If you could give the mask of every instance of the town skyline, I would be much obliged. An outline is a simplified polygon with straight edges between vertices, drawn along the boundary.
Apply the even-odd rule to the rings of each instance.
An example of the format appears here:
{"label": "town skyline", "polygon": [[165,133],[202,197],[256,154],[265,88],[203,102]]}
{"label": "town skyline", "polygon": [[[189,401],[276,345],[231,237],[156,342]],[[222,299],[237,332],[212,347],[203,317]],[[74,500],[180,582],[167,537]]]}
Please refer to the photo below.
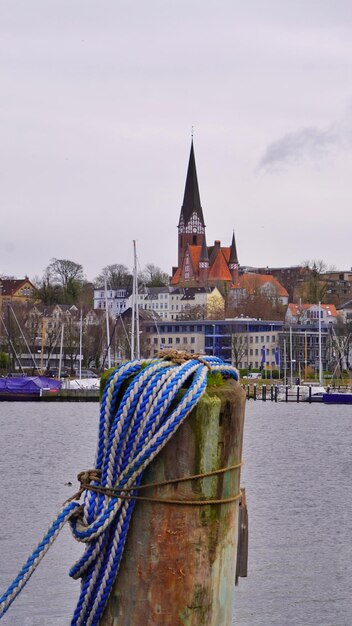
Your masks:
{"label": "town skyline", "polygon": [[151,261],[168,273],[177,260],[176,234],[193,125],[201,201],[205,213],[209,245],[216,238],[228,246],[235,228],[240,264],[258,266],[298,265],[305,259],[321,258],[342,271],[350,268],[352,134],[350,118],[351,102],[352,8],[347,1],[291,4],[270,0],[264,6],[257,0],[245,4],[224,0],[220,6],[210,0],[170,3],[155,0],[135,8],[118,1],[106,0],[104,14],[96,3],[34,0],[31,4],[2,3],[0,26],[2,83],[4,94],[1,117],[0,172],[1,237],[0,274],[39,276],[46,261],[54,257],[71,259],[82,264],[89,280],[105,265],[121,261],[131,268],[133,256],[132,240],[136,240],[141,266]]}

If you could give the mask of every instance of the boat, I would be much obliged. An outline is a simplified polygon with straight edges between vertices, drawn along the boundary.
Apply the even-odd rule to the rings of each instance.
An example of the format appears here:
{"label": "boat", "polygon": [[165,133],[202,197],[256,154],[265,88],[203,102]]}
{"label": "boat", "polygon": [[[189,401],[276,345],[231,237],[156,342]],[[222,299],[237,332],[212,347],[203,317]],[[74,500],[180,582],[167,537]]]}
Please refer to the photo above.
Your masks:
{"label": "boat", "polygon": [[324,393],[322,397],[322,401],[327,404],[352,404],[352,392],[327,392],[329,393]]}
{"label": "boat", "polygon": [[0,378],[0,401],[25,401],[40,400],[44,390],[55,393],[61,388],[61,381],[55,379],[42,376],[18,376],[14,377],[8,377]]}
{"label": "boat", "polygon": [[62,389],[67,390],[73,391],[78,390],[89,390],[93,389],[100,390],[100,380],[99,376],[94,378],[81,378],[67,379],[63,382]]}
{"label": "boat", "polygon": [[326,394],[326,390],[323,386],[319,385],[308,385],[304,384],[302,385],[283,385],[279,386],[277,400],[285,402],[285,401],[292,402],[302,401],[313,402],[319,402],[323,401],[323,395]]}

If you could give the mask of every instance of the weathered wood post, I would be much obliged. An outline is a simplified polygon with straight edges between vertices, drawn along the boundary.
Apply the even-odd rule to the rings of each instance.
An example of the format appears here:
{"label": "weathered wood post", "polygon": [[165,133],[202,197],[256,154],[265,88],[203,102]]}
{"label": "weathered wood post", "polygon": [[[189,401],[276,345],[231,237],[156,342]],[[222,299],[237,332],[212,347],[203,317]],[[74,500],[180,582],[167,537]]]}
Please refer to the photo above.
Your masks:
{"label": "weathered wood post", "polygon": [[[197,626],[229,626],[232,622],[233,598],[236,570],[239,499],[227,503],[199,505],[173,504],[137,501],[127,539],[121,566],[101,622],[101,626]],[[209,388],[198,404],[156,459],[150,465],[144,476],[143,483],[161,482],[181,477],[206,473],[239,464],[242,459],[242,444],[246,393],[236,381],[226,381],[222,386]],[[204,478],[146,489],[140,494],[159,498],[196,500],[227,499],[240,493],[240,467]]]}

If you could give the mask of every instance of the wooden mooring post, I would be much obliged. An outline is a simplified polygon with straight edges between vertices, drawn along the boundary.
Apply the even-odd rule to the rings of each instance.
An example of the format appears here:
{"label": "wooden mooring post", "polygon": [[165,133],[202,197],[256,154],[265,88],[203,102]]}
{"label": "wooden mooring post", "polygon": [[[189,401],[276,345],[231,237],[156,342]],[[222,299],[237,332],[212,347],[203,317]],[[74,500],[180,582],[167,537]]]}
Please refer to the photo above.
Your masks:
{"label": "wooden mooring post", "polygon": [[[220,504],[183,505],[137,501],[133,515],[120,569],[100,624],[107,626],[230,626],[232,622],[233,603],[239,530],[239,498],[234,501]],[[223,386],[210,388],[173,437],[145,472],[143,483],[161,482],[181,477],[207,473],[241,464],[245,401],[246,393],[236,381],[226,381]],[[204,478],[146,489],[142,494],[158,498],[195,500],[228,499],[240,493],[240,467]],[[242,562],[242,571],[247,571]]]}

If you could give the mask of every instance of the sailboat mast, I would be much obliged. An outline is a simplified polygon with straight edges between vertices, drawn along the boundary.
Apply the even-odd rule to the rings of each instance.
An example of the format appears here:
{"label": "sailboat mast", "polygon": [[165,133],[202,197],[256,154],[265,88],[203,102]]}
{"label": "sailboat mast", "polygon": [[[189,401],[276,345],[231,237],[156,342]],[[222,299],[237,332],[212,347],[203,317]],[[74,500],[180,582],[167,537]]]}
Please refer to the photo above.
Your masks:
{"label": "sailboat mast", "polygon": [[133,360],[135,356],[135,303],[136,295],[135,297],[136,287],[136,273],[135,268],[136,264],[135,253],[135,240],[133,240],[134,254],[133,276],[132,297],[132,313],[131,336],[131,360]]}
{"label": "sailboat mast", "polygon": [[61,378],[62,362],[63,345],[64,331],[64,324],[62,324],[61,329],[60,349],[59,362],[59,369],[58,376],[59,380]]}
{"label": "sailboat mast", "polygon": [[83,323],[82,310],[81,308],[80,317],[80,334],[79,341],[80,339],[79,354],[79,360],[80,358],[79,365],[79,380],[83,379],[82,378],[82,356],[83,358],[82,351],[82,343],[83,327]]}
{"label": "sailboat mast", "polygon": [[44,372],[44,358],[45,338],[45,320],[43,316],[42,318],[42,327],[41,346],[41,353],[40,366],[41,374],[45,373]]}
{"label": "sailboat mast", "polygon": [[292,326],[290,326],[290,381],[291,387],[293,384],[293,356],[292,337]]}
{"label": "sailboat mast", "polygon": [[132,307],[132,318],[131,341],[131,359],[140,358],[140,343],[139,326],[138,289],[137,266],[136,241],[133,239],[134,260],[133,273],[133,284]]}
{"label": "sailboat mast", "polygon": [[107,280],[105,276],[105,305],[106,321],[106,325],[107,347],[108,367],[110,370],[111,366],[111,358],[110,337],[109,316],[108,306],[107,289]]}
{"label": "sailboat mast", "polygon": [[319,323],[318,327],[319,329],[319,383],[322,387],[323,383],[322,362],[322,339],[321,318],[321,302],[319,301],[318,309]]}

